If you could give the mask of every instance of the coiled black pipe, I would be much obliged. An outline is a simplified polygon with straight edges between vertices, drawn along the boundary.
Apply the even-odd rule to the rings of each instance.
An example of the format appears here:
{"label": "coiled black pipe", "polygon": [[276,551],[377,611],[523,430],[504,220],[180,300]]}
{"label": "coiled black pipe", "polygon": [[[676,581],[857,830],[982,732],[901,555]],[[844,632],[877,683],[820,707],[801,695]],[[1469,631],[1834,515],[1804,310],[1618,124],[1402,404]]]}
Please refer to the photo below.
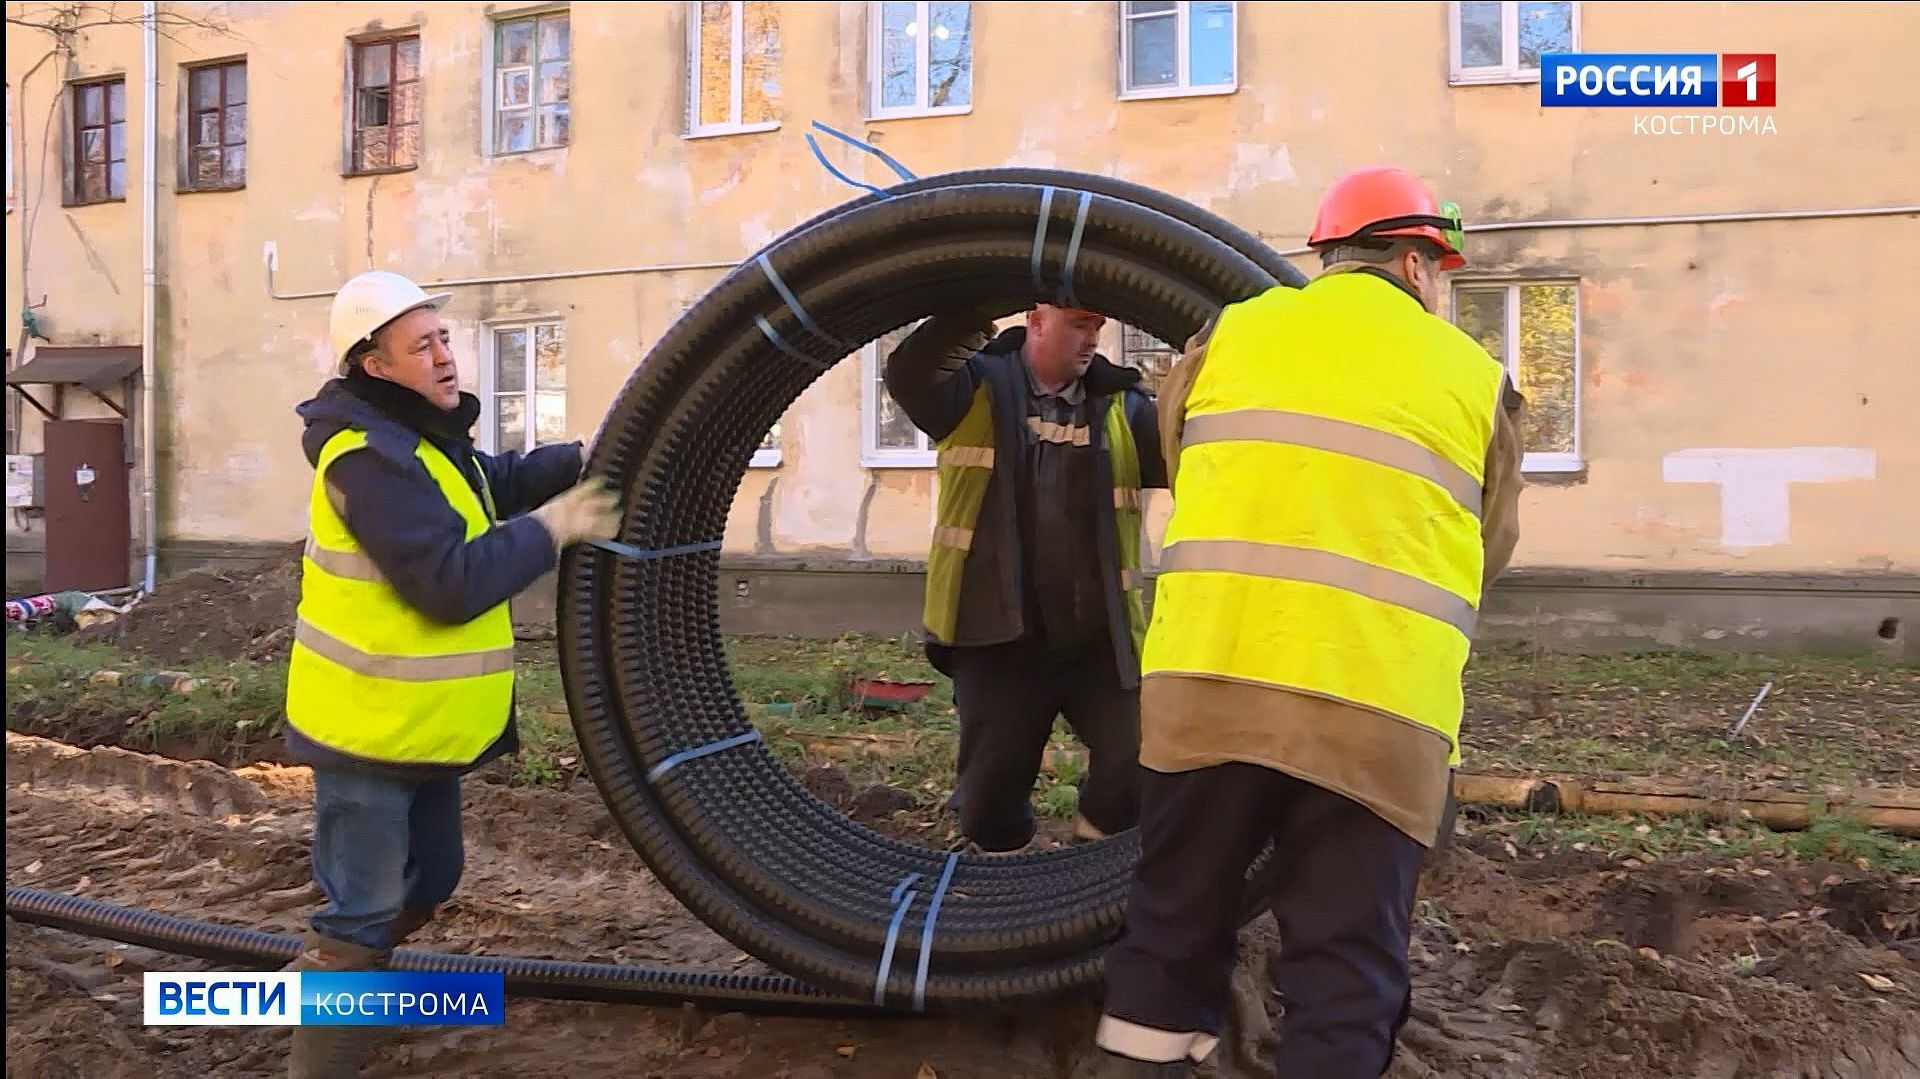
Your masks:
{"label": "coiled black pipe", "polygon": [[[880,1010],[867,1002],[837,998],[789,977],[483,955],[477,957],[400,949],[392,954],[391,970],[445,973],[501,973],[510,996],[656,1005],[702,1004],[734,1010],[809,1016],[871,1016]],[[299,938],[185,919],[44,890],[8,886],[5,899],[8,918],[225,964],[272,970],[282,968],[300,952]]]}
{"label": "coiled black pipe", "polygon": [[[752,730],[729,674],[717,621],[718,541],[749,457],[767,429],[816,377],[867,342],[927,315],[967,307],[1011,314],[1036,300],[1072,300],[1171,342],[1183,342],[1222,306],[1303,277],[1257,239],[1199,208],[1139,186],[1079,173],[1021,169],[959,173],[909,182],[838,208],[792,230],[723,279],[666,333],[616,397],[597,436],[588,469],[615,479],[626,495],[621,542],[646,551],[682,550],[671,557],[633,558],[577,546],[561,565],[559,628],[563,675],[583,758],[617,822],[657,877],[716,932],[773,966],[839,993],[892,1005],[959,1006],[1037,999],[1090,983],[1099,975],[1100,952],[1118,931],[1138,840],[1130,833],[1082,848],[1010,857],[955,856],[899,842],[855,824],[808,794],[757,741],[679,763],[650,782],[648,773],[678,755]],[[1249,914],[1262,881],[1249,882]]]}

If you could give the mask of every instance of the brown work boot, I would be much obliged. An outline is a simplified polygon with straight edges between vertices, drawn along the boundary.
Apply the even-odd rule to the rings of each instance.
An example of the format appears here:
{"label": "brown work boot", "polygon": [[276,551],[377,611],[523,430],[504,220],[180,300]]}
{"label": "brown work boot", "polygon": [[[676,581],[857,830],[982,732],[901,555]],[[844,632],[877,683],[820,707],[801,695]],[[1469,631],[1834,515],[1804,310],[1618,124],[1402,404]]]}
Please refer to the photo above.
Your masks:
{"label": "brown work boot", "polygon": [[406,939],[431,921],[435,915],[435,907],[422,910],[410,909],[404,910],[389,927],[388,948],[396,948]]}
{"label": "brown work boot", "polygon": [[[302,1026],[294,1029],[288,1072],[290,1079],[355,1079],[359,1074],[362,1062],[377,1032],[376,1028],[349,1026]],[[310,931],[305,935],[301,954],[284,969],[288,971],[354,971],[383,969],[387,964],[387,952],[325,937]]]}
{"label": "brown work boot", "polygon": [[1191,1063],[1184,1060],[1164,1063],[1143,1061],[1098,1049],[1092,1049],[1080,1058],[1071,1079],[1186,1079],[1194,1073]]}

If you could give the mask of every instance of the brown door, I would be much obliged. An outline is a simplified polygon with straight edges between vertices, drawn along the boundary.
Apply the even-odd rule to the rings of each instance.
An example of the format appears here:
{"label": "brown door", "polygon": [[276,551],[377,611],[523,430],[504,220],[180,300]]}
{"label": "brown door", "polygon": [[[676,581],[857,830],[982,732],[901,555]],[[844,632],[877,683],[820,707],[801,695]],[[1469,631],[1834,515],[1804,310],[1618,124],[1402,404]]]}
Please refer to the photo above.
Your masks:
{"label": "brown door", "polygon": [[131,520],[129,479],[122,421],[114,420],[60,420],[45,424],[45,589],[50,592],[68,590],[97,591],[128,586],[131,554]]}

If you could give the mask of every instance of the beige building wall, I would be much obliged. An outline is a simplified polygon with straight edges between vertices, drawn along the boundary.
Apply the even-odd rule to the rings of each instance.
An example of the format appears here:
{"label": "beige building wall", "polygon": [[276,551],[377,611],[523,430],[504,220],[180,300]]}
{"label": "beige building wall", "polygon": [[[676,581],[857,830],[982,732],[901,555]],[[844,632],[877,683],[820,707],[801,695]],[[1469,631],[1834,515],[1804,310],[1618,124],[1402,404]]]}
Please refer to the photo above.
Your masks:
{"label": "beige building wall", "polygon": [[[1920,123],[1906,88],[1920,14],[1888,3],[1807,7],[1753,4],[1576,4],[1581,51],[1767,49],[1780,55],[1773,134],[1636,135],[1632,109],[1541,109],[1536,83],[1453,85],[1448,4],[1237,4],[1237,89],[1225,94],[1120,101],[1117,3],[973,3],[973,107],[960,115],[868,121],[869,4],[777,3],[777,129],[687,138],[687,6],[572,3],[571,18],[569,146],[521,154],[491,155],[491,19],[523,13],[498,3],[161,4],[165,13],[224,21],[226,31],[172,27],[159,43],[159,513],[164,540],[248,543],[298,538],[308,477],[293,409],[329,375],[325,296],[277,300],[267,282],[284,295],[324,292],[370,266],[429,280],[582,275],[456,286],[447,314],[470,389],[481,389],[495,325],[544,318],[565,326],[565,434],[592,438],[609,401],[663,330],[724,272],[672,266],[732,263],[853,192],[818,168],[802,136],[815,118],[860,136],[924,174],[997,164],[1100,172],[1155,186],[1214,210],[1286,249],[1301,245],[1322,188],[1354,166],[1395,161],[1423,173],[1476,224],[1914,205]],[[1520,567],[1845,573],[1920,572],[1920,358],[1906,319],[1920,215],[1695,224],[1533,228],[1471,236],[1468,277],[1576,282],[1579,468],[1536,478],[1525,498]],[[14,172],[7,228],[7,314],[17,328],[24,287],[53,343],[138,343],[140,321],[140,31],[128,25],[91,29],[36,69],[52,38],[9,23],[6,56]],[[802,394],[780,424],[778,456],[743,479],[725,540],[731,553],[859,559],[919,558],[931,528],[932,471],[863,462],[867,366],[853,356]],[[413,171],[345,177],[349,40],[417,27],[424,71],[420,163]],[[178,192],[184,65],[241,55],[248,61],[247,176],[243,191]],[[127,77],[126,201],[63,206],[63,123],[46,120],[63,83],[116,73]],[[888,174],[867,156],[829,141],[825,153],[851,174],[884,184]],[[37,449],[38,420],[26,409],[19,447]],[[38,527],[15,516],[9,535]]]}

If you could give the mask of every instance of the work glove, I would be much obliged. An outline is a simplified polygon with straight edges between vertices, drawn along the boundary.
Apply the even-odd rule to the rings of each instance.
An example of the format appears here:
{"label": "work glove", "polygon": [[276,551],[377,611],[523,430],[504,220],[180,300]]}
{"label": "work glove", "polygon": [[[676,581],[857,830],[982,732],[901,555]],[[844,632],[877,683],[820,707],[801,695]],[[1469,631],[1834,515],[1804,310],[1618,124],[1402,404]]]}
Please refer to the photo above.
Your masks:
{"label": "work glove", "polygon": [[580,541],[611,540],[617,534],[621,519],[618,494],[600,477],[593,477],[571,488],[534,510],[531,514],[545,527],[558,550]]}

